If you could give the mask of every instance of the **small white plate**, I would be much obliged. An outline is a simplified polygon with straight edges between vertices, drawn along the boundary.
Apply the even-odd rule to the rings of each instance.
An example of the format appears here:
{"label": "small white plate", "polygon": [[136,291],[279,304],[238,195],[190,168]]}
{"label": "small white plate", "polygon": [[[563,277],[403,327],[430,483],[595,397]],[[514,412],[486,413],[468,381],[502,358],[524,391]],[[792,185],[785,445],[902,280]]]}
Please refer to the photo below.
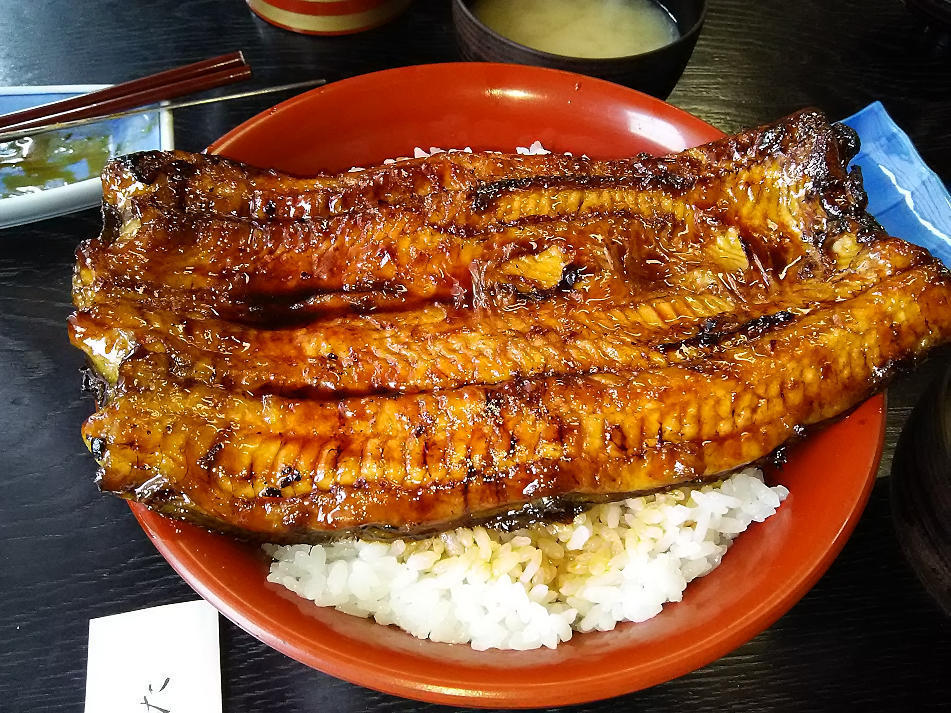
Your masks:
{"label": "small white plate", "polygon": [[[80,161],[70,167],[76,178],[68,183],[58,180],[49,185],[31,187],[31,192],[0,198],[0,229],[28,223],[96,206],[100,203],[102,191],[98,167],[91,170],[86,161]],[[108,136],[110,156],[146,150],[170,150],[175,146],[171,113],[162,109],[152,112],[61,130],[79,137]],[[51,86],[0,87],[0,114],[40,105],[104,88],[111,85],[67,85]],[[13,176],[14,166],[2,163],[5,145],[12,152],[11,142],[0,142],[0,197],[8,192],[3,178]]]}

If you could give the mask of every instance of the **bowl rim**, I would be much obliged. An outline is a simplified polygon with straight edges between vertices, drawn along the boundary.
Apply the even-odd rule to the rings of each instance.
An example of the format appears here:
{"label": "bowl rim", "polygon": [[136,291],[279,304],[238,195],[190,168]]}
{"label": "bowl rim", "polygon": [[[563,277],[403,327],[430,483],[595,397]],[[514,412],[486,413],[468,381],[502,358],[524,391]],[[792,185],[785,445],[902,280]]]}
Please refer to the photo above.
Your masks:
{"label": "bowl rim", "polygon": [[[709,6],[709,0],[701,0],[700,16],[690,29],[682,33],[676,40],[646,52],[613,57],[582,57],[558,54],[530,47],[506,37],[484,23],[473,13],[466,0],[453,0],[453,11],[457,10],[482,31],[512,49],[527,53],[538,58],[553,61],[567,61],[574,65],[593,62],[612,65],[619,65],[634,59],[644,58],[657,55],[672,48],[695,40],[704,23]],[[675,19],[669,9],[662,2],[658,2],[668,15]],[[454,26],[458,33],[459,25],[454,12]]]}

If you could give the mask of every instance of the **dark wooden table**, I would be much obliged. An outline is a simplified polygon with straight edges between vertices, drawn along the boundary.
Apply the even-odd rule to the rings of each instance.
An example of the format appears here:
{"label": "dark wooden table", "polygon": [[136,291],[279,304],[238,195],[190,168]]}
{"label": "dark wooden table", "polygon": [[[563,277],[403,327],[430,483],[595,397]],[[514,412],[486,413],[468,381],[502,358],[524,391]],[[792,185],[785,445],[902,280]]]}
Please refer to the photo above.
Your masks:
{"label": "dark wooden table", "polygon": [[[155,551],[122,502],[99,495],[92,481],[95,465],[79,439],[79,426],[93,406],[79,391],[81,355],[67,344],[65,332],[73,251],[80,239],[99,232],[99,212],[93,210],[0,232],[0,605],[0,709],[7,711],[82,710],[88,618],[194,598],[194,594]],[[951,627],[902,558],[890,520],[888,478],[879,478],[867,510],[845,550],[814,589],[773,627],[717,662],[677,680],[615,700],[584,706],[578,710],[805,711],[936,709],[951,702]],[[941,176],[951,178],[951,62],[921,37],[921,28],[898,0],[762,0],[715,0],[693,59],[669,101],[728,131],[770,120],[805,105],[818,105],[836,118],[880,98]],[[322,77],[332,80],[387,67],[458,59],[447,3],[421,0],[391,25],[353,37],[311,38],[278,30],[252,17],[241,0],[32,0],[0,0],[0,85],[116,82],[241,47],[252,63],[258,86]],[[225,711],[432,710],[439,708],[363,689],[316,672],[272,650],[225,621],[221,639]],[[179,147],[196,150],[274,101],[272,97],[186,111],[175,119]],[[915,374],[898,380],[890,391],[888,436],[880,475],[887,476],[897,434],[917,396],[951,357],[947,349]]]}

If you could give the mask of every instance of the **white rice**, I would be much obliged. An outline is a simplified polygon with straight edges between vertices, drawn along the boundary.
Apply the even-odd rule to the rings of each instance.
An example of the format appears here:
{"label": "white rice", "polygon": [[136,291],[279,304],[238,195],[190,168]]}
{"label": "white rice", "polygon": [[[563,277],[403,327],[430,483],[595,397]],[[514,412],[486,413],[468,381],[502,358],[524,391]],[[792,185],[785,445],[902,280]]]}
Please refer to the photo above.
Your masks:
{"label": "white rice", "polygon": [[[716,569],[734,538],[753,522],[761,522],[773,514],[789,493],[784,486],[767,487],[760,469],[746,468],[717,483],[698,487],[688,487],[593,507],[567,524],[537,524],[510,533],[481,527],[456,529],[425,540],[388,542],[350,540],[324,545],[263,546],[272,559],[268,581],[282,585],[316,604],[400,628],[420,638],[449,643],[469,643],[475,650],[553,648],[577,632],[612,630],[620,621],[641,622],[660,614],[664,603],[681,601],[687,583]],[[515,150],[524,155],[549,153],[538,141]],[[444,151],[432,146],[428,151],[416,147],[414,159]]]}
{"label": "white rice", "polygon": [[456,529],[425,540],[383,542],[352,540],[323,545],[264,546],[273,559],[267,580],[282,585],[321,606],[331,606],[351,615],[374,618],[379,624],[393,624],[418,637],[451,643],[467,643],[476,649],[527,649],[554,646],[571,638],[573,631],[612,630],[620,621],[642,622],[658,614],[666,602],[679,602],[688,583],[718,566],[733,539],[753,522],[761,522],[773,514],[789,492],[784,486],[767,487],[758,468],[747,468],[716,484],[687,488],[595,506],[568,524],[538,524],[509,533],[480,527]]}
{"label": "white rice", "polygon": [[[442,153],[472,153],[472,148],[468,146],[462,149],[451,148],[447,150],[437,147],[431,147],[427,150],[420,147],[414,147],[414,155],[411,157],[405,156],[385,159],[382,164],[386,165],[408,160],[425,158]],[[515,150],[518,155],[542,155],[549,154],[552,152],[544,148],[540,141],[536,140],[528,147],[518,146]],[[359,172],[367,169],[359,167],[354,167],[349,169],[350,172]],[[571,152],[565,152],[564,155],[571,156]]]}

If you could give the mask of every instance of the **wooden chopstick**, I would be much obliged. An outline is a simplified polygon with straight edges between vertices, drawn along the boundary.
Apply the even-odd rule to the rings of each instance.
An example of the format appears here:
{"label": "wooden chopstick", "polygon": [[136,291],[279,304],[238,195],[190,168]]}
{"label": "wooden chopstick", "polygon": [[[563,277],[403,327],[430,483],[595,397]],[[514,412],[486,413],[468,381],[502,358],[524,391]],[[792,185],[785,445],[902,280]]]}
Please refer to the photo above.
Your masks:
{"label": "wooden chopstick", "polygon": [[58,131],[99,122],[123,118],[158,111],[168,111],[269,94],[279,92],[318,86],[327,83],[324,78],[256,89],[232,94],[174,102],[164,102],[121,112],[58,123],[48,124],[23,130],[12,130],[0,129],[0,142],[6,141],[51,131]]}
{"label": "wooden chopstick", "polygon": [[241,52],[235,52],[188,65],[79,96],[0,116],[0,129],[17,130],[59,122],[81,119],[118,112],[195,92],[203,91],[246,79],[251,76],[251,71]]}
{"label": "wooden chopstick", "polygon": [[27,121],[21,122],[0,128],[5,131],[12,131],[47,125],[52,122],[56,123],[111,114],[148,104],[152,104],[184,95],[207,90],[247,79],[251,76],[251,68],[246,66],[240,68],[228,69],[156,87],[113,99],[95,103],[89,106],[63,111]]}

